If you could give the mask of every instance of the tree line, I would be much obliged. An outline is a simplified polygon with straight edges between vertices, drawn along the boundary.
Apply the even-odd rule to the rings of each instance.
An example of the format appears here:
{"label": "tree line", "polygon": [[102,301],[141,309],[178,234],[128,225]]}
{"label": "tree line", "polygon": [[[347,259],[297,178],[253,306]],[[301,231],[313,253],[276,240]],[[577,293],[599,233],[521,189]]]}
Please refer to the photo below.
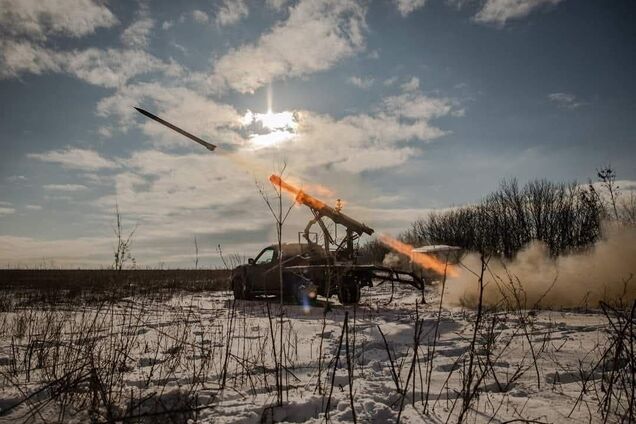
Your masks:
{"label": "tree line", "polygon": [[[582,249],[591,245],[601,237],[602,223],[608,219],[634,224],[634,195],[631,191],[629,196],[621,196],[616,181],[616,175],[613,169],[608,167],[597,170],[598,184],[556,183],[544,179],[531,181],[521,186],[516,179],[503,180],[498,189],[477,203],[435,212],[412,223],[409,229],[400,236],[401,240],[415,246],[435,244],[446,244],[460,247],[466,250],[502,257],[511,258],[532,240],[540,240],[546,244],[552,256]],[[388,250],[375,239],[363,246],[361,252],[367,261],[380,262]]]}

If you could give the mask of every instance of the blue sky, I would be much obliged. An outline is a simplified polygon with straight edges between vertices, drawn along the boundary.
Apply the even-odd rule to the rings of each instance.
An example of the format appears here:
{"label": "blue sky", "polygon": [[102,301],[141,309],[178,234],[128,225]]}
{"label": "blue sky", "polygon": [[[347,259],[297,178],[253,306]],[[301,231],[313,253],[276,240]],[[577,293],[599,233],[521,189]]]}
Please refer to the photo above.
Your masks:
{"label": "blue sky", "polygon": [[[273,223],[256,187],[286,161],[288,177],[311,192],[324,185],[326,200],[345,199],[345,210],[377,230],[397,233],[431,210],[477,201],[507,178],[586,182],[599,167],[611,162],[626,189],[633,186],[636,124],[636,33],[633,24],[636,7],[631,1],[515,0],[427,0],[369,1],[341,0],[194,1],[190,2],[63,0],[54,3],[28,0],[0,0],[0,143],[0,258],[5,266],[106,266],[112,262],[114,207],[117,202],[128,227],[137,226],[133,252],[141,266],[193,266],[194,236],[198,237],[201,264],[218,266],[217,244],[226,252],[250,256],[275,239]],[[213,154],[134,112],[133,105],[146,108],[221,147]],[[295,208],[290,218],[285,237],[293,241],[309,217],[307,209]]]}

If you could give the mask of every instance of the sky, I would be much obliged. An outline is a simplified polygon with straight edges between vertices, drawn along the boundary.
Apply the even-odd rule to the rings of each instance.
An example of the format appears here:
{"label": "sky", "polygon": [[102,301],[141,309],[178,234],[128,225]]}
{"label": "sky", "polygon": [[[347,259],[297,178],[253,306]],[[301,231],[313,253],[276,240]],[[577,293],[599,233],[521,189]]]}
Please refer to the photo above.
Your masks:
{"label": "sky", "polygon": [[[397,234],[431,211],[479,201],[505,178],[587,182],[602,165],[611,164],[627,188],[636,180],[636,78],[636,5],[633,1],[539,0],[246,0],[198,1],[0,0],[0,264],[4,267],[106,267],[113,263],[115,204],[119,207],[126,232],[135,228],[132,253],[140,267],[194,267],[196,237],[200,266],[220,267],[219,244],[224,254],[251,257],[276,239],[274,221],[260,193],[274,194],[266,178],[284,168],[286,178],[331,204],[342,198],[344,211],[378,231]],[[135,112],[134,106],[142,107],[218,146],[213,153]],[[294,206],[284,230],[284,240],[294,241],[310,217],[309,209]]]}

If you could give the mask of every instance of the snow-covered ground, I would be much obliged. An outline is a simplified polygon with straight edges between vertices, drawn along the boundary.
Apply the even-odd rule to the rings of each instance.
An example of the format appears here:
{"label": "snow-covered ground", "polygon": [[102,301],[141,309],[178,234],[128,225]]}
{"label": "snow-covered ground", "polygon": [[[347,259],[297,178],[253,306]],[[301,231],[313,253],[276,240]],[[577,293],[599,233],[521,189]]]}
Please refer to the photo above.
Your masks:
{"label": "snow-covered ground", "polygon": [[[421,294],[409,287],[381,286],[364,291],[361,304],[354,308],[334,304],[325,316],[322,302],[312,306],[283,305],[282,334],[283,355],[282,406],[277,406],[276,367],[280,353],[280,307],[275,299],[269,306],[265,301],[233,301],[230,292],[186,294],[162,301],[134,298],[109,305],[18,309],[0,312],[0,422],[54,422],[119,421],[124,417],[133,422],[322,422],[328,420],[352,423],[354,410],[357,422],[417,422],[456,422],[466,404],[465,422],[509,422],[513,419],[552,423],[602,421],[594,389],[581,396],[583,381],[598,379],[597,371],[590,373],[608,339],[606,316],[595,312],[535,311],[490,312],[483,316],[471,351],[476,312],[446,305],[438,316],[439,288],[429,287],[425,304],[420,304]],[[467,400],[465,387],[479,387],[474,397]],[[414,353],[416,323],[420,333],[416,361]],[[348,332],[344,332],[345,313],[348,317]]]}

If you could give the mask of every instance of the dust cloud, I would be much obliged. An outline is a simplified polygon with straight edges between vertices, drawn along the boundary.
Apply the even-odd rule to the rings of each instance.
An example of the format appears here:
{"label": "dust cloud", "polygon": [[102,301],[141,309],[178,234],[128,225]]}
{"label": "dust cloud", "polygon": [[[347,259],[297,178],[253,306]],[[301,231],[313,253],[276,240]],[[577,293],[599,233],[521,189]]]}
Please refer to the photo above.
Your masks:
{"label": "dust cloud", "polygon": [[401,266],[403,261],[397,253],[390,252],[385,255],[385,256],[382,263],[383,266],[393,268],[397,268]]}
{"label": "dust cloud", "polygon": [[[563,256],[554,259],[549,256],[547,247],[542,242],[532,242],[511,261],[502,261],[498,259],[491,259],[484,274],[484,303],[490,306],[532,308],[558,308],[597,307],[600,301],[615,303],[620,301],[628,305],[636,299],[636,228],[614,225],[605,227],[604,238],[588,250]],[[455,278],[449,278],[446,284],[445,304],[473,307],[477,304],[479,291],[478,277],[474,273],[479,274],[481,267],[480,257],[475,254],[470,254],[461,261],[465,267],[460,267],[460,275]]]}

